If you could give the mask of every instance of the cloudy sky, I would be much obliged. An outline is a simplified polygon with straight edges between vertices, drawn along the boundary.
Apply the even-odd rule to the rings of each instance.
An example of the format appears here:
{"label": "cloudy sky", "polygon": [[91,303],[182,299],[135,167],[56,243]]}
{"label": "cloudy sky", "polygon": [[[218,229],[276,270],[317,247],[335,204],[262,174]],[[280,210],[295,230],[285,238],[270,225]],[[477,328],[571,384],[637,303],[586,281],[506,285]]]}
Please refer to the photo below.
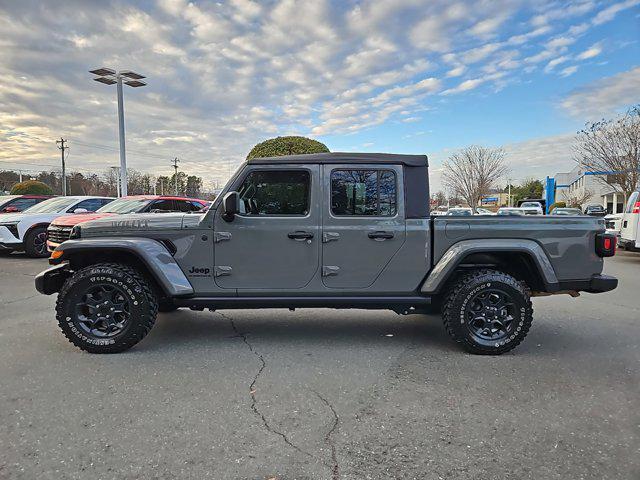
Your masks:
{"label": "cloudy sky", "polygon": [[148,87],[125,90],[125,103],[129,167],[158,174],[170,172],[170,159],[177,155],[185,172],[201,174],[208,182],[223,181],[256,142],[277,135],[297,134],[311,136],[326,143],[332,151],[371,151],[430,154],[437,189],[439,163],[453,150],[472,143],[505,147],[514,178],[539,177],[572,168],[571,145],[574,133],[587,121],[610,116],[640,101],[640,0],[460,0],[281,0],[254,2],[249,0],[187,2],[183,0],[139,1],[58,1],[0,0],[0,168],[35,170],[60,163],[55,140],[61,136],[69,140],[69,170],[100,171],[118,163],[115,88],[92,81],[88,70],[101,66],[138,71],[148,77]]}

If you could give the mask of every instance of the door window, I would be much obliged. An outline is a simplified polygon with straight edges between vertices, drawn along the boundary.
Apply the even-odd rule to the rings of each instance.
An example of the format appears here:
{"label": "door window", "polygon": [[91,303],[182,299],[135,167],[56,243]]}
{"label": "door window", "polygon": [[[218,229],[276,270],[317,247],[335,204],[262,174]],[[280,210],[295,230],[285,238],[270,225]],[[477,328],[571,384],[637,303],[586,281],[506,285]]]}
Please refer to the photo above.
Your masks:
{"label": "door window", "polygon": [[201,209],[203,205],[201,205],[196,202],[184,200],[176,200],[177,206],[180,212],[188,212],[197,211]]}
{"label": "door window", "polygon": [[240,213],[246,215],[307,215],[309,211],[310,177],[309,172],[305,170],[280,171],[269,170],[267,171],[254,171],[249,174],[242,184],[238,191],[240,200],[239,205]]}
{"label": "door window", "polygon": [[71,208],[70,211],[71,213],[77,209],[85,209],[89,212],[94,212],[102,206],[103,206],[102,199],[95,198],[97,199],[89,199],[82,201]]}
{"label": "door window", "polygon": [[334,170],[331,174],[331,210],[334,215],[343,216],[395,216],[397,208],[396,173],[389,170],[370,170],[360,169],[358,170]]}
{"label": "door window", "polygon": [[175,211],[174,201],[169,199],[160,199],[162,200],[157,200],[152,203],[149,208],[150,211],[156,210],[172,212]]}

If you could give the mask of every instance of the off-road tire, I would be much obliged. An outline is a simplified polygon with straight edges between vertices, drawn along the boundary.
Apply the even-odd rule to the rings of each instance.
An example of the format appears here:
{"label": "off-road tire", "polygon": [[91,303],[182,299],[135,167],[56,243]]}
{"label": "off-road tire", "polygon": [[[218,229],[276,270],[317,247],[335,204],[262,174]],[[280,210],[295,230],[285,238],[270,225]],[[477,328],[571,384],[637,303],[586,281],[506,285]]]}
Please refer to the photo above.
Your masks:
{"label": "off-road tire", "polygon": [[[499,355],[513,349],[523,341],[531,326],[533,318],[533,310],[528,287],[524,283],[505,273],[495,270],[483,269],[471,272],[461,277],[452,285],[443,305],[443,320],[445,328],[452,339],[470,353],[490,355]],[[468,326],[467,309],[468,305],[477,295],[481,295],[483,291],[496,291],[500,292],[510,299],[513,304],[514,317],[512,330],[509,335],[496,341],[481,338],[472,333],[472,328]]]}
{"label": "off-road tire", "polygon": [[[142,340],[152,328],[156,319],[158,308],[158,301],[150,283],[141,272],[126,264],[112,263],[102,263],[86,267],[73,274],[64,284],[59,293],[56,304],[56,317],[62,331],[69,341],[79,348],[91,353],[117,353],[127,350]],[[77,304],[90,289],[101,285],[118,288],[126,294],[130,315],[122,330],[116,335],[110,338],[97,337],[84,331],[77,314]]]}
{"label": "off-road tire", "polygon": [[[24,250],[27,256],[34,258],[45,258],[50,255],[47,249],[46,242],[46,237],[47,227],[36,227],[27,232],[24,238]],[[36,243],[41,237],[44,233],[44,243],[40,245]]]}

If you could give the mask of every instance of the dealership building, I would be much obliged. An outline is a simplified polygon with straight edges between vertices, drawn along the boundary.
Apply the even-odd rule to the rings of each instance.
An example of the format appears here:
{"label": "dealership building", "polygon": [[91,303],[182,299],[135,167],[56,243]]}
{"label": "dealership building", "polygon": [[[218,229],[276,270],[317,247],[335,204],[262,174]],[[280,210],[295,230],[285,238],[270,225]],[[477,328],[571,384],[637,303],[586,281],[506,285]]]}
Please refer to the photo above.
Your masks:
{"label": "dealership building", "polygon": [[579,164],[574,169],[569,172],[563,173],[557,173],[555,176],[546,178],[543,196],[546,201],[547,208],[556,202],[565,201],[569,198],[576,198],[585,199],[580,206],[584,209],[588,205],[592,205],[596,204],[604,206],[609,213],[620,213],[624,211],[624,204],[625,200],[623,194],[615,192],[613,188],[605,183],[602,178],[607,176],[608,172],[597,172],[585,171]]}

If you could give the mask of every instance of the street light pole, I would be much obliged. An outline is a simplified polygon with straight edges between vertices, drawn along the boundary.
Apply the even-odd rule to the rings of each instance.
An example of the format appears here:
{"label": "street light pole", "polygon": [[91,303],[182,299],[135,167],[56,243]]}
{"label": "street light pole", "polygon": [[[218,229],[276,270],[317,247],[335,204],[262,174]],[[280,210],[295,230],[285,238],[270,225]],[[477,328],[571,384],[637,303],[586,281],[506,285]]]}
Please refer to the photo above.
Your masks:
{"label": "street light pole", "polygon": [[120,177],[121,187],[120,185],[121,196],[127,196],[127,177],[126,162],[125,139],[124,110],[122,76],[119,72],[116,76],[117,86],[118,119],[119,125],[119,141],[120,163]]}
{"label": "street light pole", "polygon": [[127,196],[127,182],[125,137],[124,114],[123,83],[132,87],[141,87],[147,84],[140,80],[146,77],[129,70],[116,71],[109,68],[102,67],[89,72],[97,76],[94,80],[107,85],[117,84],[118,121],[119,125],[119,141],[120,163],[120,192],[121,196]]}

